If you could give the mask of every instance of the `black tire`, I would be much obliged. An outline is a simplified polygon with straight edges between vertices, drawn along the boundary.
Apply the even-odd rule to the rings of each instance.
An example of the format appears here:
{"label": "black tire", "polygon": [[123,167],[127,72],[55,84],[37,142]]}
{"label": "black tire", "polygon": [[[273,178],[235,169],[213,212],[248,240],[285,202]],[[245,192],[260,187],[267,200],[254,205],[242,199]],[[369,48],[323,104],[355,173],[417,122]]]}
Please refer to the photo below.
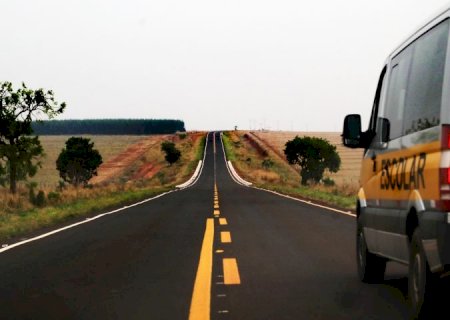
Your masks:
{"label": "black tire", "polygon": [[411,243],[409,264],[408,287],[408,293],[411,315],[412,319],[418,319],[426,317],[433,309],[432,305],[433,299],[432,297],[436,286],[437,276],[431,273],[427,261],[426,256],[421,243],[421,234],[419,229],[416,229],[413,235]]}
{"label": "black tire", "polygon": [[357,245],[356,247],[357,265],[359,279],[363,282],[370,283],[379,283],[383,281],[386,268],[386,264],[387,260],[372,253],[368,251],[367,245],[362,227],[358,226],[357,231]]}

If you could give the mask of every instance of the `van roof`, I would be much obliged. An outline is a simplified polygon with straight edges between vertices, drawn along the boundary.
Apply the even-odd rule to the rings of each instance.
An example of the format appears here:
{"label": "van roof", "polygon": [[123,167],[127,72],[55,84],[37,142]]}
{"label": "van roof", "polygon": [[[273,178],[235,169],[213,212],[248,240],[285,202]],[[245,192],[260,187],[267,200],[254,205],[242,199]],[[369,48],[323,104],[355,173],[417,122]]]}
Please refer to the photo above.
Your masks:
{"label": "van roof", "polygon": [[421,33],[421,31],[434,21],[440,17],[446,15],[450,12],[450,2],[449,2],[443,7],[437,11],[417,27],[412,34],[411,34],[398,45],[391,53],[388,58],[390,58],[395,55],[400,51],[408,44],[413,40],[416,38],[418,33]]}

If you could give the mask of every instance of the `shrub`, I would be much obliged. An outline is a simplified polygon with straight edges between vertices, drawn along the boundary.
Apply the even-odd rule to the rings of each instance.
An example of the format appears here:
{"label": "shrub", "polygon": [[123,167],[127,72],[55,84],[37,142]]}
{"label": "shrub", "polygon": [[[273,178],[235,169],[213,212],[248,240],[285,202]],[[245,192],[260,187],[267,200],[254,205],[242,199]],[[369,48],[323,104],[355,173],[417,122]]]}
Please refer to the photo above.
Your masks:
{"label": "shrub", "polygon": [[59,202],[61,198],[61,197],[60,193],[56,192],[49,192],[47,196],[48,201],[52,203],[53,204],[55,204]]}
{"label": "shrub", "polygon": [[161,184],[165,184],[167,179],[166,178],[165,173],[160,171],[160,172],[157,173],[156,176],[160,182]]}
{"label": "shrub", "polygon": [[335,185],[335,181],[332,178],[326,177],[322,179],[323,184],[326,186],[333,186]]}
{"label": "shrub", "polygon": [[265,169],[269,169],[273,167],[274,166],[274,162],[271,159],[267,158],[262,161],[262,167]]}
{"label": "shrub", "polygon": [[44,191],[40,190],[36,196],[35,201],[33,204],[39,207],[41,207],[45,206],[46,202],[46,199]]}
{"label": "shrub", "polygon": [[66,147],[61,152],[56,162],[57,169],[59,172],[61,178],[65,181],[77,187],[80,185],[86,186],[89,180],[95,175],[97,175],[97,169],[102,163],[102,158],[99,152],[94,149],[94,143],[87,138],[77,137],[72,137],[66,141]]}
{"label": "shrub", "polygon": [[179,160],[181,156],[181,151],[176,148],[174,143],[172,142],[166,141],[161,143],[161,149],[165,154],[165,160],[171,165]]}

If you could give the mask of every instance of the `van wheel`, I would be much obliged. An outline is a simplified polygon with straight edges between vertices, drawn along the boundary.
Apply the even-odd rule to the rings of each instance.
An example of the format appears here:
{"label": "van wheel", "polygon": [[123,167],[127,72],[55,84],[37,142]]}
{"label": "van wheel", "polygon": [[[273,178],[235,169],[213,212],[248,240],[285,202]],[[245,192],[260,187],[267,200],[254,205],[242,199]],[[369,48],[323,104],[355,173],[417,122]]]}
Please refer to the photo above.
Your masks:
{"label": "van wheel", "polygon": [[386,267],[386,259],[380,257],[374,254],[369,252],[367,246],[365,239],[364,234],[362,227],[358,226],[357,239],[357,262],[358,274],[361,281],[368,283],[378,283],[383,281]]}
{"label": "van wheel", "polygon": [[432,296],[437,279],[437,276],[431,273],[426,258],[426,256],[422,247],[420,230],[416,229],[412,236],[409,264],[408,289],[408,294],[412,318],[416,319],[426,315],[427,314],[433,299]]}

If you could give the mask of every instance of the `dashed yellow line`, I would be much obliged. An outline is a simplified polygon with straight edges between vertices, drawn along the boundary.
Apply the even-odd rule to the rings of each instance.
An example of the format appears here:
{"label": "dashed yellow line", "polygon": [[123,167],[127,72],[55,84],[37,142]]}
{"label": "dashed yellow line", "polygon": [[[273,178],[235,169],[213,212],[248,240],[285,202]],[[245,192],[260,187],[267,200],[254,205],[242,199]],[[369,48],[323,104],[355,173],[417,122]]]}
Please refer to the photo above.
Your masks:
{"label": "dashed yellow line", "polygon": [[224,258],[223,260],[224,280],[224,284],[227,285],[236,285],[241,283],[238,267],[236,258]]}
{"label": "dashed yellow line", "polygon": [[227,225],[227,221],[226,218],[220,218],[219,220],[219,224],[222,225]]}
{"label": "dashed yellow line", "polygon": [[222,231],[224,232],[221,232],[221,242],[224,243],[230,243],[232,242],[231,237],[231,236],[230,232],[226,231]]}
{"label": "dashed yellow line", "polygon": [[220,215],[220,211],[218,210],[214,210],[214,212],[213,212],[215,216],[219,216]]}
{"label": "dashed yellow line", "polygon": [[211,288],[213,253],[214,225],[214,219],[208,218],[206,224],[206,228],[201,250],[200,258],[196,276],[189,314],[189,320],[210,320]]}

